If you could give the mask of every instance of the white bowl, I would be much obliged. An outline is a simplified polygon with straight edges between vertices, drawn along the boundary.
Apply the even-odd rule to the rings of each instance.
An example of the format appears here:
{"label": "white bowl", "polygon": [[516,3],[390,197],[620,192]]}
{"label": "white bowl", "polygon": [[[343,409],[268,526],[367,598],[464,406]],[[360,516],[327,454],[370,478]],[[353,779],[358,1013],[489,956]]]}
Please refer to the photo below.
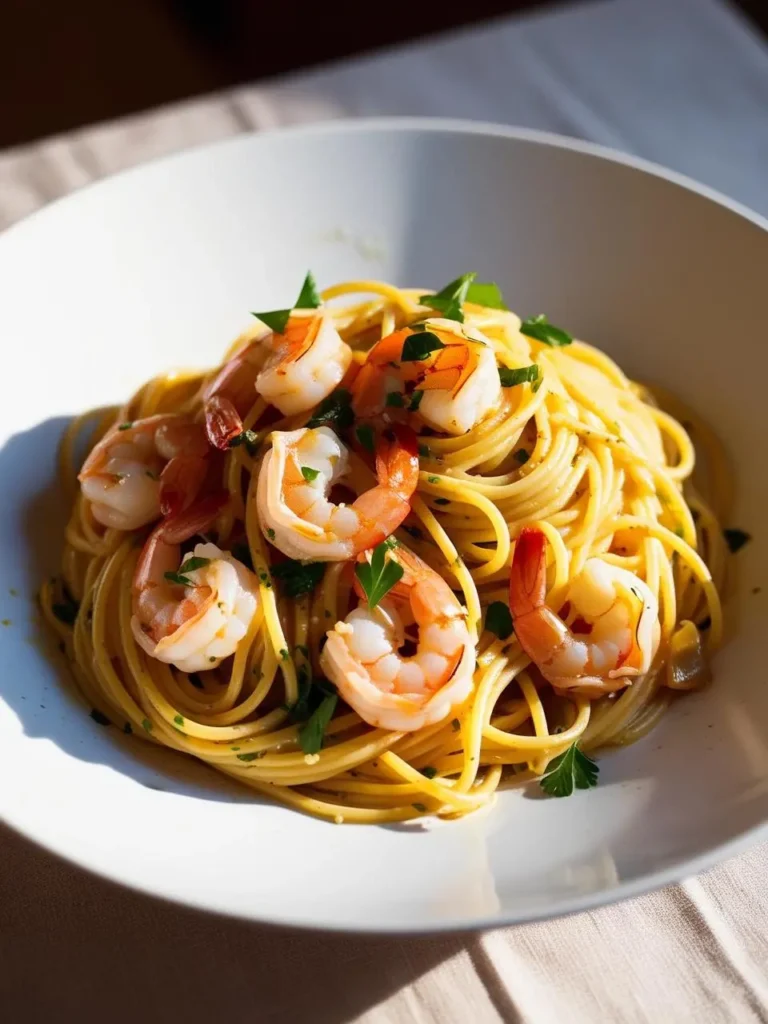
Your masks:
{"label": "white bowl", "polygon": [[[768,224],[742,208],[672,173],[586,144],[502,127],[439,121],[394,120],[325,125],[233,139],[128,172],[55,204],[0,236],[0,327],[5,385],[0,411],[0,617],[12,620],[0,633],[0,813],[18,831],[84,867],[158,896],[254,920],[360,931],[427,931],[490,926],[573,911],[631,895],[702,869],[753,840],[768,815],[768,699],[765,646],[768,485],[765,416]],[[525,315],[541,311],[608,351],[630,374],[667,385],[708,417],[728,446],[740,487],[734,523],[755,536],[738,557],[738,584],[728,606],[732,637],[716,661],[714,686],[680,702],[647,739],[602,761],[600,787],[564,800],[541,800],[520,792],[504,792],[488,814],[425,827],[335,826],[262,801],[190,760],[153,751],[97,725],[62,683],[62,672],[41,645],[32,602],[40,577],[56,568],[65,507],[53,484],[55,446],[66,417],[87,407],[120,401],[149,376],[170,366],[213,364],[253,310],[288,304],[308,266],[324,285],[345,278],[369,276],[434,287],[469,269],[500,283],[513,309]]]}

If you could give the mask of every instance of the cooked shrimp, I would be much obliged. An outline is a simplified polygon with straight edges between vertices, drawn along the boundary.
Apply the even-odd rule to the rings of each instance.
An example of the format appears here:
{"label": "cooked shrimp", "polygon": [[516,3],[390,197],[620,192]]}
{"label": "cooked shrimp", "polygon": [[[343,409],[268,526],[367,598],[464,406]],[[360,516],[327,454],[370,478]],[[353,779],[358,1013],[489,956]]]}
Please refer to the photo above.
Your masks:
{"label": "cooked shrimp", "polygon": [[105,526],[123,530],[133,530],[153,521],[161,515],[174,514],[184,509],[194,500],[206,474],[209,448],[202,426],[179,416],[167,414],[153,416],[114,427],[94,447],[86,459],[78,476],[84,496],[90,501],[94,518]]}
{"label": "cooked shrimp", "polygon": [[258,480],[257,503],[260,525],[266,537],[288,557],[306,560],[339,561],[354,557],[357,553],[380,543],[400,525],[410,511],[410,500],[418,481],[419,468],[416,436],[409,428],[399,425],[386,431],[378,442],[376,456],[377,485],[362,494],[351,504],[333,504],[328,497],[331,487],[344,476],[348,468],[348,450],[329,427],[305,428],[289,432],[272,432],[272,449],[265,456]]}
{"label": "cooked shrimp", "polygon": [[[488,339],[480,332],[444,318],[432,318],[424,322],[425,330],[437,336],[443,347],[433,350],[422,360],[401,360],[406,340],[418,332],[411,328],[404,328],[380,340],[370,351],[352,386],[355,413],[364,417],[381,416],[396,419],[404,414],[399,410],[417,408],[420,416],[430,427],[449,434],[460,435],[470,430],[496,406],[501,396],[501,384],[494,351]],[[415,392],[421,393],[416,406],[413,397]],[[393,393],[400,396],[393,405]]]}
{"label": "cooked shrimp", "polygon": [[517,540],[510,577],[510,607],[516,636],[526,653],[553,687],[589,697],[596,697],[629,685],[631,678],[647,672],[658,648],[660,634],[658,602],[648,585],[632,573],[595,557],[588,559],[583,569],[571,582],[567,598],[571,628],[546,605],[546,539],[544,533],[535,527],[525,527]]}
{"label": "cooked shrimp", "polygon": [[[136,641],[149,656],[188,672],[198,672],[214,668],[225,658],[233,654],[247,632],[258,605],[258,582],[253,573],[231,555],[211,543],[198,543],[190,553],[180,559],[180,545],[194,535],[209,528],[221,510],[226,499],[211,495],[178,515],[164,519],[149,536],[137,563],[133,583],[133,612],[131,627]],[[182,579],[190,583],[174,582],[166,577],[167,573],[179,575],[180,566],[193,558],[197,567],[184,570]]]}
{"label": "cooked shrimp", "polygon": [[[387,555],[405,568],[404,576],[373,610],[363,603],[330,631],[320,659],[322,671],[337,687],[342,698],[371,726],[395,731],[414,731],[443,720],[466,699],[471,691],[475,664],[475,650],[466,622],[466,612],[444,580],[416,556],[402,547],[397,547]],[[415,626],[418,630],[416,653],[405,657],[400,651]]]}
{"label": "cooked shrimp", "polygon": [[351,349],[343,342],[327,312],[312,311],[311,315],[295,312],[291,317],[283,334],[269,332],[255,339],[225,365],[206,390],[205,399],[206,426],[211,443],[223,450],[228,447],[232,439],[243,431],[242,418],[254,401],[254,390],[286,416],[309,410],[330,394],[342,380],[351,360]]}

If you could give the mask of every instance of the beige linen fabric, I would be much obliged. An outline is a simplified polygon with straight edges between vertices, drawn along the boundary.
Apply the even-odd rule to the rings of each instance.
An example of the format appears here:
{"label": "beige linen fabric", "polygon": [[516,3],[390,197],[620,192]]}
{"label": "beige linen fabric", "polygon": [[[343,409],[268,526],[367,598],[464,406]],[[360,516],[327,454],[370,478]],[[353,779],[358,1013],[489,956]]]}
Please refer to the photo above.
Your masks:
{"label": "beige linen fabric", "polygon": [[[116,887],[57,860],[0,826],[0,1021],[6,1024],[155,1022],[363,1022],[369,1024],[520,1022],[524,1024],[596,1024],[602,1022],[768,1022],[768,845],[762,845],[696,879],[626,903],[565,919],[478,935],[411,940],[332,937],[255,927],[176,907]],[[187,146],[273,125],[352,114],[433,113],[521,123],[591,138],[668,163],[768,213],[768,50],[716,0],[613,0],[506,22],[295,78],[276,85],[237,90],[0,154],[0,228],[98,177]],[[718,68],[716,113],[704,87]]]}

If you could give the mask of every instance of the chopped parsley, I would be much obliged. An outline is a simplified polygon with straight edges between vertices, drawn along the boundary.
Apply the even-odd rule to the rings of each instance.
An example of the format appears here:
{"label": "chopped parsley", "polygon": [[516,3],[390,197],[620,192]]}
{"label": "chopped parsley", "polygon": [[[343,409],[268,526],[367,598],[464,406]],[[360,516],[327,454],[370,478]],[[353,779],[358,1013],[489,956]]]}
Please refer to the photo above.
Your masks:
{"label": "chopped parsley", "polygon": [[441,313],[444,318],[464,323],[464,317],[462,306],[467,299],[469,290],[476,277],[476,273],[472,272],[463,275],[451,282],[438,292],[420,296],[419,300],[420,304],[427,306]]}
{"label": "chopped parsley", "polygon": [[305,754],[314,754],[319,752],[323,746],[326,729],[332,718],[339,698],[335,692],[325,694],[319,706],[312,713],[304,725],[299,728],[298,735],[300,745]]}
{"label": "chopped parsley", "polygon": [[274,540],[276,535],[274,529],[267,527],[266,532],[267,537],[270,541]]}
{"label": "chopped parsley", "polygon": [[431,450],[427,445],[423,444],[418,444],[418,453],[420,457],[427,458],[431,457]]}
{"label": "chopped parsley", "polygon": [[427,808],[422,802],[416,802],[411,805],[414,809],[421,813],[427,813]]}
{"label": "chopped parsley", "polygon": [[424,395],[424,390],[415,390],[411,396],[411,399],[409,407],[409,411],[413,412],[418,411],[422,399]]}
{"label": "chopped parsley", "polygon": [[110,719],[97,708],[93,708],[89,714],[94,721],[101,726],[109,726],[111,723]]}
{"label": "chopped parsley", "polygon": [[423,361],[427,359],[431,353],[445,347],[444,343],[432,332],[425,330],[409,335],[402,346],[401,362]]}
{"label": "chopped parsley", "polygon": [[489,632],[493,632],[499,639],[504,640],[508,639],[513,633],[513,622],[509,608],[504,602],[498,601],[494,601],[489,606],[486,615],[485,627]]}
{"label": "chopped parsley", "polygon": [[250,549],[247,543],[239,542],[232,545],[232,554],[234,558],[241,562],[244,566],[252,571],[254,567],[253,564]]}
{"label": "chopped parsley", "polygon": [[182,715],[176,714],[173,720],[174,724],[180,727],[184,725],[185,721]]}
{"label": "chopped parsley", "polygon": [[257,452],[260,444],[258,435],[254,430],[246,429],[239,434],[232,438],[229,442],[229,447],[234,448],[244,444],[249,455],[254,456]]}
{"label": "chopped parsley", "polygon": [[550,796],[561,797],[570,796],[575,789],[587,789],[596,786],[599,769],[596,763],[579,749],[575,741],[566,751],[557,757],[549,764],[547,773],[540,781],[541,788]]}
{"label": "chopped parsley", "polygon": [[310,483],[314,482],[320,474],[320,471],[307,466],[301,466],[300,468],[303,478]]}
{"label": "chopped parsley", "polygon": [[437,769],[431,766],[426,766],[421,769],[421,773],[428,779],[433,779],[437,774]]}
{"label": "chopped parsley", "polygon": [[351,426],[354,420],[354,415],[351,405],[352,394],[344,388],[339,388],[321,402],[313,415],[305,425],[310,428],[315,428],[322,425],[326,425],[341,429],[345,429]]}
{"label": "chopped parsley", "polygon": [[727,528],[723,530],[723,535],[731,553],[736,553],[752,539],[750,534],[738,528]]}
{"label": "chopped parsley", "polygon": [[507,311],[500,288],[495,282],[472,282],[469,286],[464,300],[487,308],[496,309]]}
{"label": "chopped parsley", "polygon": [[372,454],[375,452],[375,437],[373,428],[369,425],[363,425],[356,428],[355,432],[360,445],[365,449]]}
{"label": "chopped parsley", "polygon": [[245,762],[250,762],[264,756],[264,752],[258,751],[256,752],[238,753],[236,756],[238,760]]}
{"label": "chopped parsley", "polygon": [[404,574],[403,567],[386,555],[391,547],[385,542],[376,547],[371,556],[370,564],[366,562],[358,563],[355,568],[355,574],[363,588],[370,609],[375,608],[383,598],[396,584]]}
{"label": "chopped parsley", "polygon": [[325,570],[325,562],[303,562],[289,559],[271,567],[272,576],[280,581],[283,594],[289,598],[295,598],[312,592],[323,577]]}
{"label": "chopped parsley", "polygon": [[537,381],[539,377],[539,365],[534,363],[528,366],[515,368],[499,367],[499,376],[501,381],[502,387],[507,388],[516,386],[523,383]]}
{"label": "chopped parsley", "polygon": [[52,610],[57,619],[66,625],[74,626],[79,610],[79,605],[66,588],[64,588],[61,601],[57,602],[52,605]]}
{"label": "chopped parsley", "polygon": [[253,311],[252,316],[260,320],[274,332],[280,334],[284,333],[293,309],[307,309],[318,308],[322,303],[313,274],[308,271],[295,304],[292,308],[259,313]]}
{"label": "chopped parsley", "polygon": [[403,396],[400,392],[387,392],[384,406],[402,408],[405,404]]}
{"label": "chopped parsley", "polygon": [[133,426],[133,421],[128,421],[119,425],[117,429],[121,431],[130,430]]}
{"label": "chopped parsley", "polygon": [[151,732],[153,727],[152,722],[147,718],[142,719],[142,726],[147,732]]}
{"label": "chopped parsley", "polygon": [[176,572],[164,572],[165,579],[176,584],[190,587],[194,585],[186,574],[204,567],[210,563],[210,559],[202,557],[195,557],[193,556],[185,561]]}
{"label": "chopped parsley", "polygon": [[519,449],[515,454],[516,459],[522,466],[529,461],[530,457],[530,453],[525,449]]}
{"label": "chopped parsley", "polygon": [[572,336],[566,331],[549,323],[548,319],[543,313],[522,322],[520,330],[524,334],[550,346],[555,347],[570,345],[573,340]]}

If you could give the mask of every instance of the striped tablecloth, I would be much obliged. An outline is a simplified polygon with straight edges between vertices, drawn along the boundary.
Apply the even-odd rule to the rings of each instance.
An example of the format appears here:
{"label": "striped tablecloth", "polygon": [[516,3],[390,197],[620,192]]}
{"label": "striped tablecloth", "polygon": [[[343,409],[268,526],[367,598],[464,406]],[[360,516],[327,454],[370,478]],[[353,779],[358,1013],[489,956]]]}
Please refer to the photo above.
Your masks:
{"label": "striped tablecloth", "polygon": [[[427,1022],[523,1022],[527,1024],[621,1022],[768,1022],[768,846],[757,847],[707,874],[642,898],[566,919],[472,936],[411,940],[330,937],[265,929],[180,909],[118,888],[64,864],[0,827],[0,1019],[9,1024],[163,1021],[206,1022]],[[717,0],[604,0],[492,24],[262,86],[244,88],[0,153],[0,227],[97,178],[164,153],[242,132],[295,122],[367,114],[437,114],[521,124],[591,139],[665,163],[768,214],[768,48],[735,13]]]}

